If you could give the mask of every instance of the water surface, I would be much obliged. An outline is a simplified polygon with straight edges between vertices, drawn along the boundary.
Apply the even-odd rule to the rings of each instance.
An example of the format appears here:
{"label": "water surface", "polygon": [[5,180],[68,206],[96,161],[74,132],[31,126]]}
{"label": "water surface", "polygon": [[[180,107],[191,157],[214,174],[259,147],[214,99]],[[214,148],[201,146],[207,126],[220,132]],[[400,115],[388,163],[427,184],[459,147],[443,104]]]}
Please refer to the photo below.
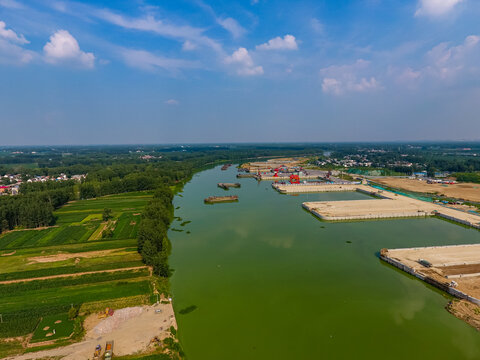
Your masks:
{"label": "water surface", "polygon": [[[183,219],[172,226],[186,231],[169,233],[173,248],[170,263],[175,270],[172,280],[172,289],[179,328],[179,338],[189,360],[288,359],[480,359],[480,333],[448,313],[444,308],[450,298],[438,290],[380,261],[378,255],[379,249],[402,247],[473,243],[480,243],[480,232],[437,219],[411,219],[341,223],[323,223],[301,208],[303,201],[369,199],[366,195],[355,193],[302,194],[298,196],[280,195],[272,189],[269,182],[259,183],[252,179],[235,179],[236,168],[221,172],[219,167],[197,174],[185,187],[183,193],[175,198],[176,215]],[[237,203],[205,205],[202,200],[209,195],[237,194],[241,200]],[[215,186],[219,182],[241,182],[242,188],[226,191]],[[178,226],[182,221],[192,221],[183,227]],[[178,312],[186,308],[185,315]]]}

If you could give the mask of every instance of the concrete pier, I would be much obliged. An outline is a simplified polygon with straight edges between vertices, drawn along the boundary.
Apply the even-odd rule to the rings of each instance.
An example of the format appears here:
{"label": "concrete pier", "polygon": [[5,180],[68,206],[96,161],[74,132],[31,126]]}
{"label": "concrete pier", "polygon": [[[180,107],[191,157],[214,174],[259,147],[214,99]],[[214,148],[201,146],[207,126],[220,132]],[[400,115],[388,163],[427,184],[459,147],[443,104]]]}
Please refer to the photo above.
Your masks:
{"label": "concrete pier", "polygon": [[314,193],[348,191],[356,191],[377,197],[380,199],[363,200],[341,201],[311,202],[306,202],[301,205],[318,217],[326,221],[381,219],[412,217],[437,216],[465,225],[480,229],[480,217],[479,215],[451,208],[438,204],[419,200],[391,192],[376,189],[370,186],[359,183],[355,184],[272,184],[272,187],[281,193]]}

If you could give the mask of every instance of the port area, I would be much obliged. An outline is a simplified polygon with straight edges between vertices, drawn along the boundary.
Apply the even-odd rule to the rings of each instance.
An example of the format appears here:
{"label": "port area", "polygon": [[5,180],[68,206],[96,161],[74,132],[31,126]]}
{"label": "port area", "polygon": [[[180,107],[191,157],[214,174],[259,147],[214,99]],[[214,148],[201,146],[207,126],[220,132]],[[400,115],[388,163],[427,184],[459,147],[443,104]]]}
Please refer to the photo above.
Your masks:
{"label": "port area", "polygon": [[480,328],[480,281],[480,244],[461,245],[396,249],[381,249],[380,258],[384,261],[462,300],[452,302],[447,306],[447,310],[461,319],[466,321],[478,329]]}
{"label": "port area", "polygon": [[211,196],[204,199],[204,202],[208,204],[221,203],[230,202],[234,202],[238,201],[238,197],[237,195],[233,195],[231,196]]}
{"label": "port area", "polygon": [[115,345],[113,351],[115,357],[148,352],[153,350],[158,341],[170,336],[170,326],[178,329],[172,304],[169,302],[165,304],[161,303],[151,306],[143,306],[133,307],[116,310],[113,316],[103,319],[99,319],[97,314],[93,314],[86,318],[84,325],[86,332],[85,339],[81,342],[62,347],[19,355],[5,358],[9,360],[44,359],[54,359],[79,360],[92,359],[96,346],[101,345],[103,352],[106,342],[113,341]]}
{"label": "port area", "polygon": [[299,184],[274,184],[271,186],[278,191],[287,194],[308,192],[311,193],[319,192],[358,191],[375,197],[378,199],[342,201],[308,202],[303,203],[302,206],[316,216],[323,220],[330,221],[340,221],[395,218],[431,216],[437,216],[468,226],[480,229],[480,216],[476,214],[459,210],[435,203],[423,201],[388,191],[379,190],[364,184],[319,184],[311,185],[307,183]]}
{"label": "port area", "polygon": [[226,190],[228,190],[230,188],[240,188],[241,186],[241,184],[239,183],[218,183],[217,186]]}

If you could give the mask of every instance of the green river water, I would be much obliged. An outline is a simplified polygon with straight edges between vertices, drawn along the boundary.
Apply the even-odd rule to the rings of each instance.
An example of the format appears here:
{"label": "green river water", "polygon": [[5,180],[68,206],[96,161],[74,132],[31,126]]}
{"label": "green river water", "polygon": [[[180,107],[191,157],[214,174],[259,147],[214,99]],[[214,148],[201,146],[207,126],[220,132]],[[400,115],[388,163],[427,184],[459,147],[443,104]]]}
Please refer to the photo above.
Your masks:
{"label": "green river water", "polygon": [[[382,247],[388,248],[473,243],[480,243],[480,232],[434,218],[332,223],[321,222],[300,207],[303,201],[369,199],[365,194],[353,193],[304,194],[297,196],[281,195],[272,189],[270,182],[257,182],[253,179],[235,179],[236,168],[223,171],[217,168],[198,173],[175,198],[176,215],[183,219],[173,223],[172,228],[184,230],[169,232],[173,247],[170,262],[174,272],[171,282],[181,344],[189,360],[282,359],[480,359],[480,333],[448,313],[444,308],[451,297],[379,260],[378,253]],[[202,200],[209,195],[238,194],[240,201],[236,203],[205,205]],[[215,186],[219,182],[237,182],[241,182],[242,188],[225,191]],[[192,221],[182,227],[182,221]]]}

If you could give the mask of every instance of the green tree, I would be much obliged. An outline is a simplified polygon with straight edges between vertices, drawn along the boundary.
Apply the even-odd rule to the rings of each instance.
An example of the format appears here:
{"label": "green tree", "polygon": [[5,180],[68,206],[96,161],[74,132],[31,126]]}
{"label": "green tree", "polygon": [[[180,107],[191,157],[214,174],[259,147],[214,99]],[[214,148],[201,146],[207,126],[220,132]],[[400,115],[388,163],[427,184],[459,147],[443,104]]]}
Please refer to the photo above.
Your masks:
{"label": "green tree", "polygon": [[103,221],[107,221],[113,217],[112,214],[112,209],[108,208],[104,208],[103,215],[102,214]]}

